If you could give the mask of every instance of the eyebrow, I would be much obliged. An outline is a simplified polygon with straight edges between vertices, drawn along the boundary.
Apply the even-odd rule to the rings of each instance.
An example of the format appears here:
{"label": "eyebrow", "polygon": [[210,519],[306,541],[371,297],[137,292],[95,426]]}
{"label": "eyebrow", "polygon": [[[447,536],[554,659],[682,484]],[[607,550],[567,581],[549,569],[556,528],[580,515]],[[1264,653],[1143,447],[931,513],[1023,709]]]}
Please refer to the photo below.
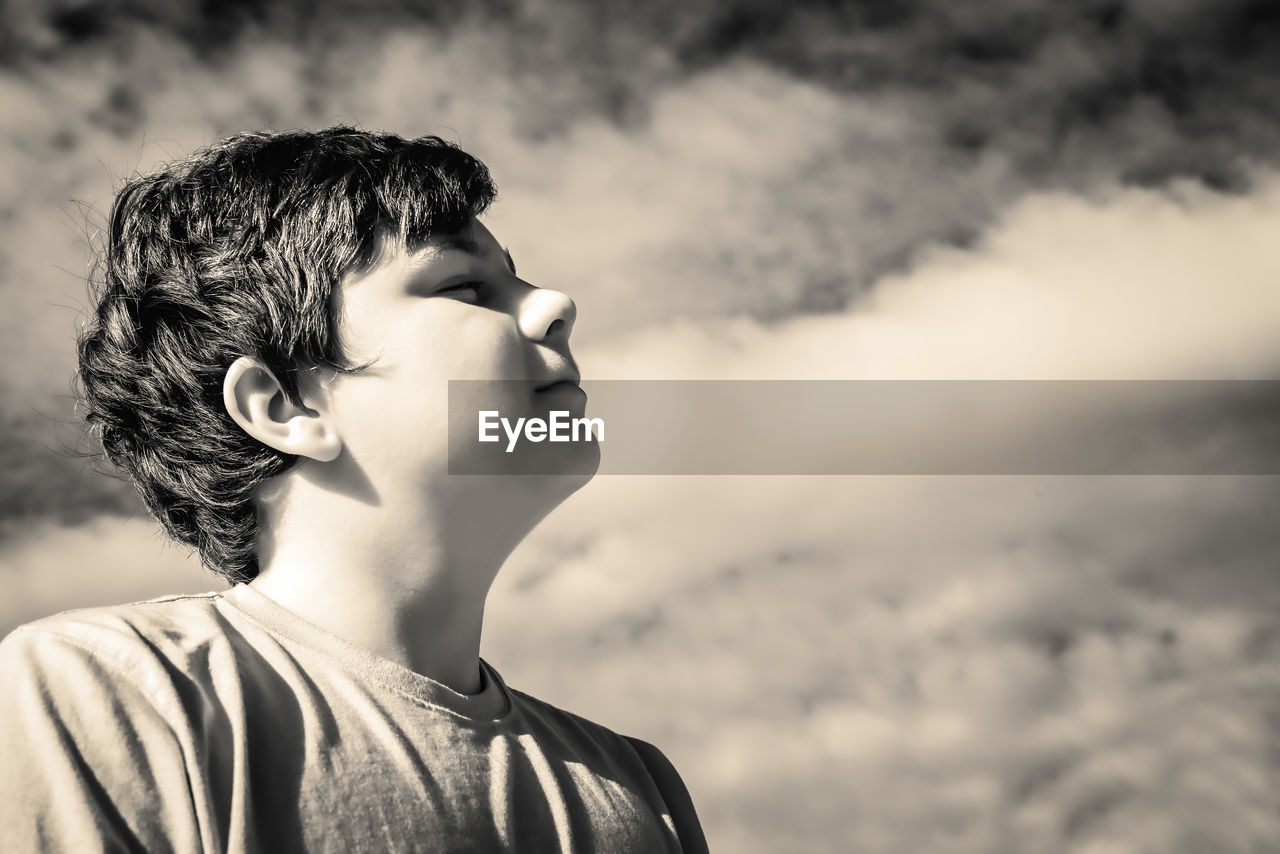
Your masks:
{"label": "eyebrow", "polygon": [[[470,255],[478,257],[483,254],[480,244],[473,238],[460,234],[442,235],[437,238],[440,245],[443,249],[460,251]],[[516,274],[516,266],[508,249],[504,247],[503,251],[505,259],[512,274]]]}

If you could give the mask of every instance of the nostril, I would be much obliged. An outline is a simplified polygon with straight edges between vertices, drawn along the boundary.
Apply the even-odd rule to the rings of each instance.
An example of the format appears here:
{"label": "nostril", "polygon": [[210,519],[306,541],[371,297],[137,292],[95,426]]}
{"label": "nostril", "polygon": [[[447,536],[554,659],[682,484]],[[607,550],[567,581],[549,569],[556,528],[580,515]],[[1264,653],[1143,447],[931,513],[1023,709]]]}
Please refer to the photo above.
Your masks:
{"label": "nostril", "polygon": [[523,334],[533,340],[541,340],[551,336],[566,338],[571,334],[576,318],[576,307],[568,296],[560,292],[547,289],[535,289],[520,303],[518,313],[518,323]]}

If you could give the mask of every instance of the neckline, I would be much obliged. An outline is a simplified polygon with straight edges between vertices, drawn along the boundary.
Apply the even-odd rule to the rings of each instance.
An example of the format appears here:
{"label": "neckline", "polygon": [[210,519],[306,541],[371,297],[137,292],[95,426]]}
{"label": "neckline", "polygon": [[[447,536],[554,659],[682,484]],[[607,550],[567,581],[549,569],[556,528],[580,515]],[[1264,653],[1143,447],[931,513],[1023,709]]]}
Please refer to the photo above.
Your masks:
{"label": "neckline", "polygon": [[482,687],[478,694],[462,694],[439,682],[349,642],[311,623],[247,584],[238,584],[218,595],[222,602],[258,623],[275,636],[334,660],[345,670],[357,676],[380,684],[419,702],[441,708],[473,722],[499,722],[509,717],[514,709],[509,690],[499,674],[482,657],[479,661]]}

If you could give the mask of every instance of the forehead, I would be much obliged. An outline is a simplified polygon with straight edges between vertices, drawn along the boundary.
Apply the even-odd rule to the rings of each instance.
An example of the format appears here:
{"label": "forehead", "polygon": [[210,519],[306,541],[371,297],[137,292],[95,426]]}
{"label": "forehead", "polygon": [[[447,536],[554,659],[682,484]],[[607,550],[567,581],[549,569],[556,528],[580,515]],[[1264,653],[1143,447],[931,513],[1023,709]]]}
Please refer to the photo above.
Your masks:
{"label": "forehead", "polygon": [[383,232],[377,236],[370,268],[376,268],[393,259],[400,258],[416,269],[458,255],[478,260],[502,260],[514,272],[514,264],[509,253],[483,224],[473,217],[463,229],[450,233],[434,234],[423,243],[403,249],[396,234]]}
{"label": "forehead", "polygon": [[464,229],[451,233],[435,234],[423,243],[405,247],[396,232],[389,230],[377,232],[369,260],[346,270],[341,276],[332,296],[340,301],[342,290],[376,280],[400,280],[404,277],[444,276],[463,271],[472,263],[503,265],[514,275],[515,266],[508,252],[484,225],[473,218]]}

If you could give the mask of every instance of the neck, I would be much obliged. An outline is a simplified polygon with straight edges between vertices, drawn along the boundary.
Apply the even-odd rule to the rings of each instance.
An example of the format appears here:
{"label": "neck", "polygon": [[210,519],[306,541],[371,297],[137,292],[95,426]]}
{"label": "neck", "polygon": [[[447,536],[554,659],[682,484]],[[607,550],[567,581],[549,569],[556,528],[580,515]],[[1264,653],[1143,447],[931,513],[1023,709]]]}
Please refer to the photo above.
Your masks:
{"label": "neck", "polygon": [[496,573],[520,538],[493,536],[493,532],[474,531],[468,538],[466,525],[428,524],[421,519],[391,521],[381,507],[304,508],[291,495],[289,518],[307,520],[306,532],[279,525],[269,531],[270,552],[260,554],[260,571],[252,587],[321,629],[466,695],[481,691],[479,656],[485,600]]}
{"label": "neck", "polygon": [[481,691],[479,653],[486,596],[498,570],[517,545],[547,513],[584,482],[581,478],[552,477],[476,478],[442,478],[426,490],[413,481],[406,488],[386,477],[384,488],[374,491],[362,474],[336,472],[333,464],[301,465],[260,493],[259,575],[251,584],[260,592],[321,629],[466,695]]}
{"label": "neck", "polygon": [[346,574],[322,569],[313,561],[302,561],[281,555],[251,583],[254,588],[312,624],[355,645],[438,682],[463,695],[480,692],[479,649],[482,634],[484,595],[466,596],[428,586],[409,597],[398,593],[391,585],[358,581]]}

